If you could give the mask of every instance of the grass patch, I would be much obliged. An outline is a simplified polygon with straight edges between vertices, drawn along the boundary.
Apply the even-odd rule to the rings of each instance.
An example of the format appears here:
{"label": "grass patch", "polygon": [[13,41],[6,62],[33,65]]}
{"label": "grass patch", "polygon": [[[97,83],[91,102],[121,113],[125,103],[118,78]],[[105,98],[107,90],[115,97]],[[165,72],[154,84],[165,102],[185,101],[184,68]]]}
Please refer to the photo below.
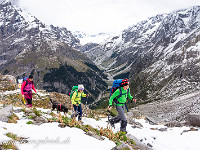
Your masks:
{"label": "grass patch", "polygon": [[38,109],[33,108],[33,113],[34,111],[35,115],[39,117],[42,116],[41,111],[36,110]]}
{"label": "grass patch", "polygon": [[7,149],[18,150],[18,149],[14,144],[16,143],[13,141],[9,141],[5,143],[4,142],[1,146],[0,144],[0,149]]}
{"label": "grass patch", "polygon": [[115,142],[116,145],[120,145],[122,141],[125,143],[126,143],[133,147],[136,145],[134,141],[129,139],[128,136],[127,138],[125,132],[120,132],[120,131],[114,134],[112,130],[109,126],[106,128],[100,128],[100,130],[97,129],[92,127],[93,126],[87,125],[83,125],[79,122],[78,122],[74,119],[66,117],[59,115],[59,119],[58,117],[57,121],[58,119],[61,124],[60,123],[60,127],[70,126],[68,127],[75,127],[81,129],[86,132],[90,131],[97,135],[102,136],[104,136],[108,138],[114,142]]}
{"label": "grass patch", "polygon": [[14,140],[19,140],[19,136],[18,138],[17,135],[9,132],[9,133],[6,134],[6,136]]}
{"label": "grass patch", "polygon": [[27,119],[33,119],[35,117],[31,115],[27,117],[29,118]]}
{"label": "grass patch", "polygon": [[19,120],[19,117],[15,114],[13,112],[13,115],[9,117],[8,123],[17,123],[17,120]]}
{"label": "grass patch", "polygon": [[29,121],[25,124],[33,124],[33,122],[31,121]]}

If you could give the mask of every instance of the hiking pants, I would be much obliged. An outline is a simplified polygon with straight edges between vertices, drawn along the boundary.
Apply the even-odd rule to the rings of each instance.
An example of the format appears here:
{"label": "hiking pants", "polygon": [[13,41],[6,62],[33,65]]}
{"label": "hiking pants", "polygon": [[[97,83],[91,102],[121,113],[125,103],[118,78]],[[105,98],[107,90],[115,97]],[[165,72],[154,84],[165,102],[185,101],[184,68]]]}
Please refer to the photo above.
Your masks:
{"label": "hiking pants", "polygon": [[78,106],[77,106],[73,104],[74,110],[76,112],[75,116],[76,118],[78,114],[78,120],[80,121],[82,118],[82,108],[80,103]]}
{"label": "hiking pants", "polygon": [[24,95],[27,103],[26,106],[28,107],[32,107],[32,91],[24,91]]}
{"label": "hiking pants", "polygon": [[118,111],[118,116],[114,117],[113,119],[114,123],[117,123],[121,121],[121,124],[120,131],[126,131],[127,121],[126,117],[125,116],[125,106],[120,106],[116,105],[117,113]]}

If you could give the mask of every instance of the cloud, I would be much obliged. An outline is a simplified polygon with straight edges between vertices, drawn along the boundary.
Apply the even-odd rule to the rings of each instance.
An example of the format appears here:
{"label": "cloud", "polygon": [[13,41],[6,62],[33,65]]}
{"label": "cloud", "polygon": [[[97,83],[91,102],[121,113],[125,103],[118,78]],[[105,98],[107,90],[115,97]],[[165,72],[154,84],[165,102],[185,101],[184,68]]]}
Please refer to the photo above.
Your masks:
{"label": "cloud", "polygon": [[160,13],[168,13],[174,10],[179,9],[186,8],[195,5],[200,5],[200,0],[167,0],[163,1],[159,0],[101,0],[56,0],[19,0],[19,5],[35,16],[43,22],[47,24],[52,24],[58,26],[63,26],[70,30],[74,31],[77,30],[89,33],[110,32],[114,32],[122,30],[135,23],[142,20]]}

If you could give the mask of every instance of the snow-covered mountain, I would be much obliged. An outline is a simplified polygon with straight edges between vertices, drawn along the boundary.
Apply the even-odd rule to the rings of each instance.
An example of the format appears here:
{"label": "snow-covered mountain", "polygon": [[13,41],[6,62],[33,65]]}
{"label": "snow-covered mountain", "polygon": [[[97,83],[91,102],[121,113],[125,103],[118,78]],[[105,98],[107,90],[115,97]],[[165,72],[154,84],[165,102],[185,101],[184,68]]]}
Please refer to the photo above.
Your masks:
{"label": "snow-covered mountain", "polygon": [[148,100],[171,99],[181,94],[185,94],[200,89],[199,71],[200,51],[200,6],[195,6],[190,8],[174,11],[168,14],[161,14],[140,22],[130,27],[117,36],[111,37],[104,43],[87,51],[87,55],[97,64],[100,65],[116,78],[121,78],[128,77],[132,79],[132,90],[134,90],[138,97],[144,100]]}
{"label": "snow-covered mountain", "polygon": [[27,76],[31,73],[34,74],[34,79],[38,87],[51,91],[56,91],[66,93],[70,91],[73,85],[81,83],[85,85],[88,91],[98,96],[101,90],[105,89],[106,84],[101,78],[102,71],[93,69],[96,67],[92,61],[85,55],[74,49],[80,48],[80,41],[69,31],[65,28],[56,27],[52,25],[49,26],[44,24],[39,20],[35,17],[25,11],[20,9],[15,0],[2,0],[0,3],[0,70],[2,74],[10,74],[16,77]]}
{"label": "snow-covered mountain", "polygon": [[109,37],[113,35],[112,33],[105,33],[91,34],[87,34],[83,32],[79,31],[74,31],[76,32],[72,32],[75,37],[79,39],[81,44],[83,45],[89,43],[101,43]]}

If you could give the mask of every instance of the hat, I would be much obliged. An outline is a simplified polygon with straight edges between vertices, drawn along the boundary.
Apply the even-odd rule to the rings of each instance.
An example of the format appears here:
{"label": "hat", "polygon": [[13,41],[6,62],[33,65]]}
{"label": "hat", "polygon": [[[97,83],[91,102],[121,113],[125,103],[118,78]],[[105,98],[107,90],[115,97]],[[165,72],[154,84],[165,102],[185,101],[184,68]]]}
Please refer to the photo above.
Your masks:
{"label": "hat", "polygon": [[125,86],[129,85],[128,79],[124,79],[121,84],[122,87]]}
{"label": "hat", "polygon": [[78,90],[84,90],[84,86],[81,84],[79,85],[78,86]]}
{"label": "hat", "polygon": [[29,79],[33,79],[33,75],[29,75]]}

